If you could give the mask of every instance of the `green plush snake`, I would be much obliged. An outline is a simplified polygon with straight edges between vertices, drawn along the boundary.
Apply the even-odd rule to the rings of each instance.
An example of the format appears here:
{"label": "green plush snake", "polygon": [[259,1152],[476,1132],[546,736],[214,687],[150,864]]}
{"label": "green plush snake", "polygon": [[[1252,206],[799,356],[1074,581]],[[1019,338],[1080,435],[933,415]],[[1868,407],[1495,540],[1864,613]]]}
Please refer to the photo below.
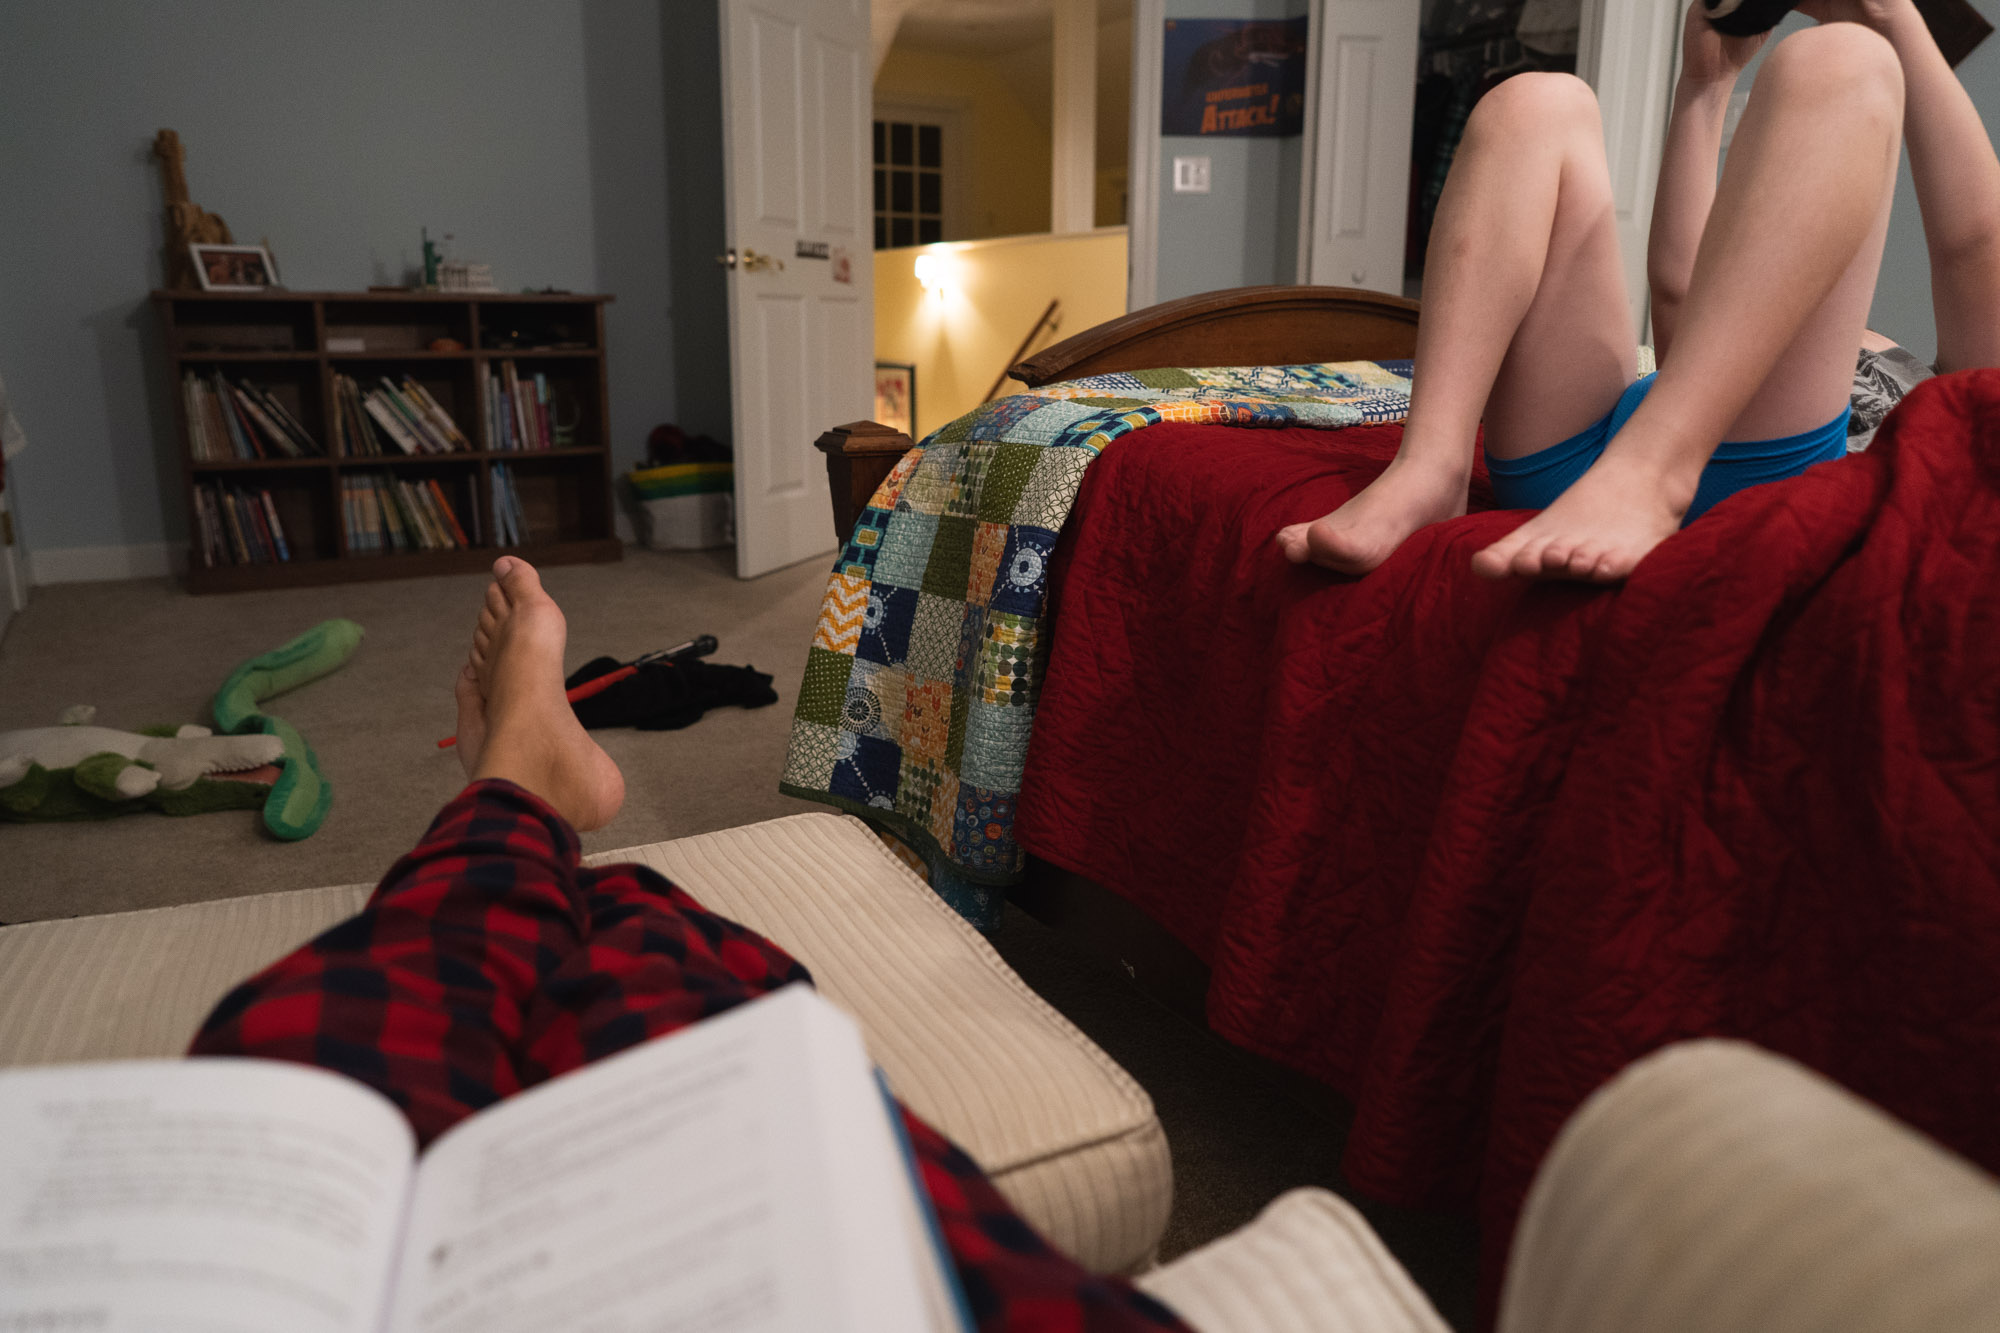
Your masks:
{"label": "green plush snake", "polygon": [[318,766],[316,753],[292,725],[260,711],[258,704],[336,670],[354,653],[363,635],[362,627],[349,620],[331,618],[284,645],[241,664],[214,696],[211,707],[219,733],[235,735],[258,733],[279,737],[285,748],[281,774],[264,804],[264,824],[274,836],[287,840],[303,839],[319,829],[330,806],[333,791]]}

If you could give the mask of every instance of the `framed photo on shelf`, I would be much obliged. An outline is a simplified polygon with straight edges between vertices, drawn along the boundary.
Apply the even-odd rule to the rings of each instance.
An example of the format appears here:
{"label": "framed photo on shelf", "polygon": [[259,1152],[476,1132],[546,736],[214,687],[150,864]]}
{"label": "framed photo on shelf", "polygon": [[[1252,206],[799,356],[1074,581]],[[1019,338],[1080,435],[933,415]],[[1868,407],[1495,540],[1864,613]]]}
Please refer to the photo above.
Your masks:
{"label": "framed photo on shelf", "polygon": [[192,242],[189,247],[202,290],[214,292],[252,292],[269,290],[276,285],[275,266],[265,246]]}
{"label": "framed photo on shelf", "polygon": [[916,368],[914,364],[877,361],[875,365],[874,420],[916,438]]}

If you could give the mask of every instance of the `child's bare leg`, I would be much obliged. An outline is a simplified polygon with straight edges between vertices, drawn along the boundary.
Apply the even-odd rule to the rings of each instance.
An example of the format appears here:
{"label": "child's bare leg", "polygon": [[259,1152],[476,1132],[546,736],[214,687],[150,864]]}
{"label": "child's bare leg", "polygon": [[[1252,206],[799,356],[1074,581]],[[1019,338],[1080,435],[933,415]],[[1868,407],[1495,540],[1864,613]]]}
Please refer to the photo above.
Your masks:
{"label": "child's bare leg", "polygon": [[1516,75],[1488,94],[1475,108],[1448,178],[1427,252],[1423,317],[1419,327],[1413,400],[1399,454],[1381,477],[1328,516],[1281,530],[1277,540],[1293,562],[1313,561],[1343,572],[1362,573],[1382,563],[1415,529],[1464,513],[1475,439],[1483,414],[1490,451],[1514,457],[1560,442],[1602,418],[1635,375],[1635,339],[1624,291],[1598,110],[1588,86],[1567,74]]}
{"label": "child's bare leg", "polygon": [[470,779],[508,779],[546,801],[580,831],[601,827],[615,815],[625,795],[622,773],[579,723],[565,694],[562,666],[567,622],[529,563],[509,555],[496,561],[475,630],[469,661],[455,684],[460,759]]}
{"label": "child's bare leg", "polygon": [[1473,558],[1475,571],[1487,576],[1558,576],[1610,582],[1623,579],[1654,546],[1678,529],[1716,444],[1726,438],[1759,439],[1811,430],[1836,417],[1845,404],[1880,256],[1896,165],[1903,93],[1894,53],[1882,39],[1854,24],[1836,24],[1795,34],[1767,58],[1733,143],[1703,237],[1672,349],[1649,396],[1591,469],[1541,514]]}
{"label": "child's bare leg", "polygon": [[1904,131],[1930,259],[1938,366],[1945,371],[2000,365],[2000,162],[1975,106],[1942,55],[1912,0],[1815,0],[1800,9],[1824,21],[1862,22],[1887,38],[1896,52],[1905,78]]}

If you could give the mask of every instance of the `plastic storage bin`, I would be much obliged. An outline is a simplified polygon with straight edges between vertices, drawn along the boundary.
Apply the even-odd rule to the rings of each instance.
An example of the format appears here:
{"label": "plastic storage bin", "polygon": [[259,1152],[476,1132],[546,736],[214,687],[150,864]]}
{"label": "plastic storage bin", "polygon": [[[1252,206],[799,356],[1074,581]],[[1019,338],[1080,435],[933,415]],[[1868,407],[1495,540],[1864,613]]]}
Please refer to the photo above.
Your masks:
{"label": "plastic storage bin", "polygon": [[645,545],[654,550],[693,550],[733,544],[733,470],[730,464],[697,462],[634,470],[627,478],[638,498],[646,531],[641,535]]}

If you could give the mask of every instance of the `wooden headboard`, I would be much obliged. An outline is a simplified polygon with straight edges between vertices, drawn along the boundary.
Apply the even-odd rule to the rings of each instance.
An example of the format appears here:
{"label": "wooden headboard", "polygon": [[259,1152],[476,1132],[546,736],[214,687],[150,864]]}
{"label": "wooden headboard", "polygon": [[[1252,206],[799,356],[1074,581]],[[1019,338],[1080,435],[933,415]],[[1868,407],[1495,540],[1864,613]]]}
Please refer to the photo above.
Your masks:
{"label": "wooden headboard", "polygon": [[[1011,375],[1031,387],[1092,375],[1163,367],[1309,364],[1333,361],[1408,358],[1414,354],[1419,306],[1416,301],[1361,289],[1307,286],[1259,286],[1205,293],[1159,304],[1098,325],[1051,346],[1013,366]],[[815,443],[827,456],[837,540],[845,543],[870,496],[914,442],[905,434],[869,420],[834,427]]]}
{"label": "wooden headboard", "polygon": [[1107,373],[1163,367],[1309,364],[1334,361],[1408,358],[1414,354],[1419,305],[1413,300],[1360,289],[1306,286],[1260,286],[1205,293],[1156,305],[1106,322],[1053,345],[1013,366],[1011,374],[1032,388],[1057,381]]}

